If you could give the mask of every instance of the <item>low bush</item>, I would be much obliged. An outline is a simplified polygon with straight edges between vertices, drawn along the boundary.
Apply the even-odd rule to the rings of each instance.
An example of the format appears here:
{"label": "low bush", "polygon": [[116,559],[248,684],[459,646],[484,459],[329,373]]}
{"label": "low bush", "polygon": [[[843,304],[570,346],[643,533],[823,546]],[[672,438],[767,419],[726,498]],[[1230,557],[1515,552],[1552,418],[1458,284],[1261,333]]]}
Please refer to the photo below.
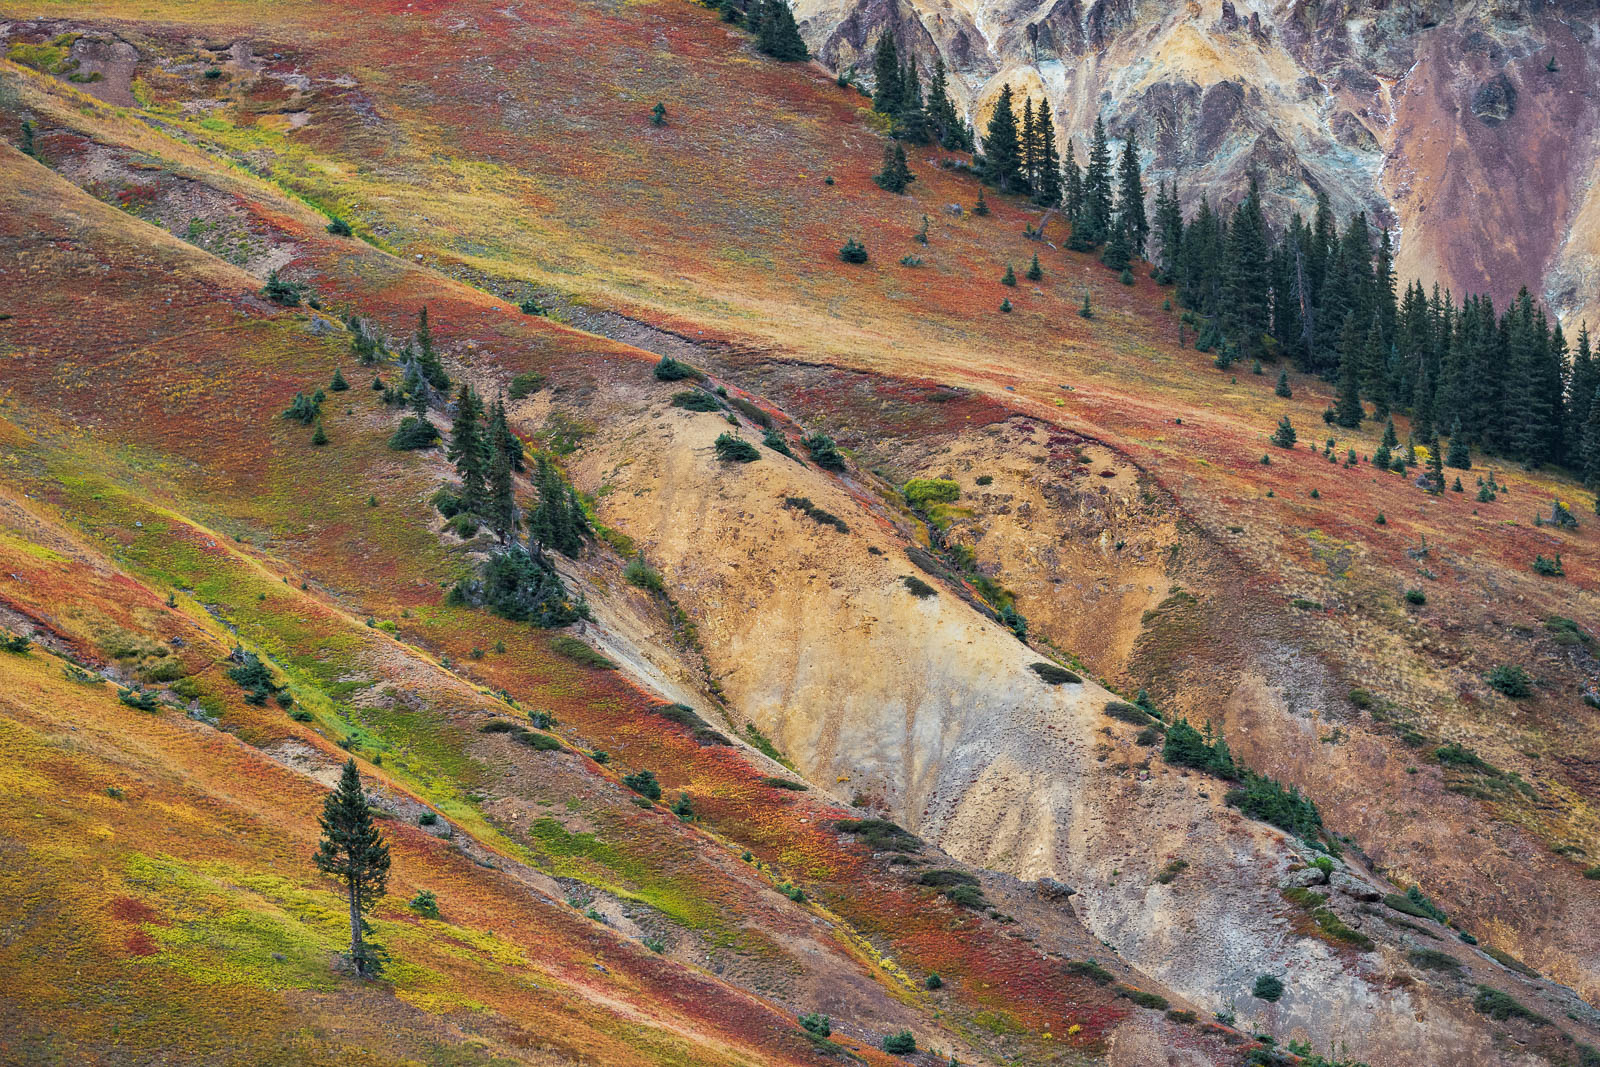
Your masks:
{"label": "low bush", "polygon": [[763,445],[790,458],[798,460],[789,446],[787,439],[781,431],[776,429],[768,429],[763,435]]}
{"label": "low bush", "polygon": [[920,851],[923,844],[919,838],[890,821],[874,818],[838,820],[834,825],[837,830],[856,837],[876,851],[915,853]]}
{"label": "low bush", "polygon": [[653,772],[649,770],[641,770],[633,774],[623,777],[622,782],[625,786],[640,795],[653,801],[659,800],[662,794],[661,788]]}
{"label": "low bush", "polygon": [[1171,1009],[1166,1012],[1166,1017],[1171,1021],[1184,1024],[1194,1024],[1197,1020],[1197,1016],[1193,1011],[1180,1009]]}
{"label": "low bush", "polygon": [[493,719],[479,727],[479,732],[487,734],[512,733],[519,729],[518,725],[503,719]]}
{"label": "low bush", "polygon": [[153,712],[160,710],[160,704],[154,694],[139,688],[120,688],[118,694],[119,700],[122,704],[141,711]]}
{"label": "low bush", "polygon": [[31,646],[32,642],[28,637],[20,634],[7,634],[0,642],[0,650],[14,654],[26,654]]}
{"label": "low bush", "polygon": [[1040,661],[1032,664],[1028,667],[1043,681],[1051,685],[1058,685],[1068,683],[1078,684],[1082,681],[1081,677],[1072,671],[1053,663]]}
{"label": "low bush", "polygon": [[1538,554],[1532,564],[1532,569],[1538,574],[1545,576],[1564,576],[1564,569],[1559,552],[1553,559],[1548,558]]}
{"label": "low bush", "polygon": [[441,917],[435,894],[428,890],[420,890],[409,903],[410,909],[425,918],[437,920]]}
{"label": "low bush", "polygon": [[801,438],[801,443],[808,451],[813,461],[822,469],[834,471],[841,471],[845,469],[845,461],[832,438],[824,433],[818,432]]}
{"label": "low bush", "polygon": [[625,567],[623,571],[624,579],[632,585],[658,595],[663,594],[665,590],[664,581],[660,573],[648,564],[641,553],[634,556]]}
{"label": "low bush", "polygon": [[828,1016],[815,1013],[807,1013],[799,1016],[797,1020],[801,1028],[809,1032],[824,1037],[831,1036],[831,1020]]}
{"label": "low bush", "polygon": [[702,390],[684,390],[674,394],[670,402],[671,406],[695,412],[715,412],[721,410],[721,405],[715,396]]}
{"label": "low bush", "polygon": [[1472,1003],[1475,1010],[1497,1021],[1506,1021],[1513,1018],[1523,1019],[1533,1025],[1547,1025],[1547,1019],[1527,1008],[1508,994],[1487,985],[1478,985]]}
{"label": "low bush", "polygon": [[608,670],[617,668],[614,662],[579,639],[568,635],[555,635],[550,640],[550,646],[552,650],[574,662],[590,668]]}
{"label": "low bush", "polygon": [[1112,700],[1105,705],[1104,712],[1108,715],[1121,721],[1140,726],[1150,726],[1155,720],[1143,708],[1118,700]]}
{"label": "low bush", "polygon": [[769,776],[760,779],[761,783],[769,787],[792,791],[807,791],[809,787],[805,784],[781,777]]}
{"label": "low bush", "polygon": [[1389,894],[1384,897],[1384,904],[1392,910],[1445,924],[1447,915],[1422,893],[1419,886],[1414,885],[1404,894]]}
{"label": "low bush", "polygon": [[1483,951],[1503,966],[1526,977],[1535,978],[1541,977],[1538,972],[1510,954],[1491,946],[1483,946]]}
{"label": "low bush", "polygon": [[765,430],[772,428],[772,420],[770,415],[752,402],[742,398],[735,397],[728,400],[729,404],[757,426]]}
{"label": "low bush", "polygon": [[689,730],[696,742],[702,745],[728,745],[732,743],[726,737],[712,727],[689,706],[677,703],[671,703],[652,709],[658,714],[670,721]]}
{"label": "low bush", "polygon": [[1524,669],[1516,665],[1500,665],[1491,670],[1486,678],[1487,683],[1496,690],[1509,697],[1516,698],[1523,698],[1531,695],[1533,691],[1533,679]]}
{"label": "low bush", "polygon": [[1278,977],[1268,974],[1262,974],[1256,978],[1252,990],[1252,994],[1255,998],[1270,1002],[1275,1002],[1280,999],[1285,990],[1284,982]]}
{"label": "low bush", "polygon": [[1422,969],[1455,972],[1461,970],[1461,964],[1450,954],[1431,949],[1417,949],[1408,952],[1408,959],[1411,964]]}
{"label": "low bush", "polygon": [[537,751],[558,751],[563,747],[559,740],[546,733],[519,728],[514,734],[514,739],[520,743]]}
{"label": "low bush", "polygon": [[1499,770],[1482,760],[1475,752],[1456,743],[1450,743],[1435,749],[1434,756],[1439,762],[1447,766],[1470,769],[1486,775],[1499,776]]}
{"label": "low bush", "polygon": [[1207,722],[1205,732],[1198,731],[1185,720],[1180,718],[1168,728],[1163,750],[1163,759],[1170,764],[1189,767],[1226,778],[1235,777],[1237,770],[1224,739],[1213,737],[1211,726]]}
{"label": "low bush", "polygon": [[954,502],[960,495],[959,485],[955,481],[935,478],[915,478],[908,481],[902,489],[904,497],[909,505],[918,509],[926,509],[929,505]]}
{"label": "low bush", "polygon": [[508,398],[512,400],[521,400],[541,390],[545,383],[545,375],[535,372],[526,372],[513,377],[508,390]]}
{"label": "low bush", "polygon": [[1117,986],[1117,994],[1141,1007],[1165,1011],[1169,1006],[1168,1000],[1160,995],[1128,986]]}
{"label": "low bush", "polygon": [[692,379],[700,379],[704,375],[699,371],[690,365],[674,359],[669,356],[664,356],[654,368],[654,376],[660,381],[674,381]]}
{"label": "low bush", "polygon": [[416,416],[406,416],[389,439],[388,448],[398,451],[426,449],[432,447],[440,438],[439,432],[428,419]]}
{"label": "low bush", "polygon": [[1070,972],[1087,978],[1102,986],[1109,984],[1114,978],[1113,974],[1098,964],[1093,958],[1080,961],[1069,961],[1066,965],[1066,969]]}
{"label": "low bush", "polygon": [[937,596],[936,590],[930,585],[914,575],[909,575],[902,579],[907,589],[917,598],[922,599]]}
{"label": "low bush", "polygon": [[715,451],[720,460],[733,462],[746,463],[760,459],[759,451],[751,444],[735,434],[724,432],[715,440]]}
{"label": "low bush", "polygon": [[581,598],[571,599],[562,580],[541,550],[530,551],[519,546],[489,556],[482,565],[479,578],[459,581],[449,595],[449,602],[484,607],[512,621],[525,622],[544,628],[558,628],[591,616],[587,605]]}
{"label": "low bush", "polygon": [[800,511],[817,523],[832,526],[841,533],[849,533],[849,528],[843,520],[822,508],[815,506],[808,497],[785,497],[784,507]]}
{"label": "low bush", "polygon": [[1168,862],[1155,877],[1155,881],[1159,884],[1170,884],[1185,870],[1191,865],[1181,857]]}
{"label": "low bush", "polygon": [[897,1033],[887,1035],[882,1039],[881,1046],[882,1050],[890,1054],[904,1055],[916,1052],[916,1044],[914,1036],[909,1030],[903,1030]]}
{"label": "low bush", "polygon": [[924,981],[924,985],[926,989],[931,991],[940,989],[944,985],[942,978],[936,971],[928,975]]}
{"label": "low bush", "polygon": [[839,251],[839,258],[844,262],[858,265],[867,263],[869,257],[866,248],[857,240],[851,237]]}

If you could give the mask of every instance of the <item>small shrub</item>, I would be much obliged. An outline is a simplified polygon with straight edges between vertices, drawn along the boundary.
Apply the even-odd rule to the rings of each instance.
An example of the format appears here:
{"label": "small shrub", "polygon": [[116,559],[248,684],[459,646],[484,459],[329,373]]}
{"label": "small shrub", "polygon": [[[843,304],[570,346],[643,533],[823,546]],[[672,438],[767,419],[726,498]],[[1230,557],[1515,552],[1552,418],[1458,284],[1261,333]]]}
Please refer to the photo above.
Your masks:
{"label": "small shrub", "polygon": [[715,412],[721,410],[721,405],[715,397],[708,393],[701,390],[686,390],[674,394],[671,399],[671,406],[695,412]]}
{"label": "small shrub", "polygon": [[920,851],[923,843],[914,835],[888,820],[870,818],[858,820],[848,819],[838,821],[833,825],[841,832],[855,836],[874,850],[904,853],[914,853]]}
{"label": "small shrub", "polygon": [[1538,972],[1513,956],[1492,946],[1484,946],[1483,951],[1502,965],[1511,970],[1530,978],[1536,978],[1540,977]]}
{"label": "small shrub", "polygon": [[1258,999],[1270,1002],[1275,1002],[1280,999],[1285,990],[1284,984],[1281,979],[1276,976],[1268,974],[1262,974],[1255,980],[1252,990],[1252,995]]}
{"label": "small shrub", "polygon": [[648,564],[641,553],[634,556],[625,567],[623,571],[624,579],[631,585],[659,595],[664,593],[665,589],[664,581],[660,573]]}
{"label": "small shrub", "polygon": [[352,230],[346,221],[337,216],[333,216],[326,227],[326,232],[331,235],[345,237],[352,236]]}
{"label": "small shrub", "polygon": [[797,1020],[802,1029],[810,1033],[825,1037],[831,1036],[831,1020],[828,1016],[816,1013],[807,1013],[799,1016]]}
{"label": "small shrub", "polygon": [[720,460],[731,462],[746,463],[758,460],[760,456],[756,447],[735,434],[724,432],[716,440],[714,445],[717,456]]}
{"label": "small shrub", "polygon": [[535,372],[527,372],[515,376],[512,380],[508,390],[508,398],[512,400],[521,400],[539,391],[545,384],[545,375]]}
{"label": "small shrub", "polygon": [[416,416],[406,416],[389,440],[388,447],[393,451],[430,449],[439,439],[439,432],[428,419]]}
{"label": "small shrub", "polygon": [[1151,747],[1163,741],[1163,733],[1156,725],[1150,725],[1141,730],[1135,737],[1135,744],[1144,747]]}
{"label": "small shrub", "polygon": [[1070,972],[1087,978],[1102,986],[1109,984],[1114,978],[1113,974],[1098,964],[1095,959],[1092,958],[1080,961],[1071,961],[1066,964],[1066,969]]}
{"label": "small shrub", "polygon": [[28,637],[18,634],[7,634],[0,642],[0,650],[14,654],[26,654],[32,643]]}
{"label": "small shrub", "polygon": [[310,711],[303,709],[295,709],[288,712],[290,720],[302,723],[308,723],[314,721],[314,716]]}
{"label": "small shrub", "polygon": [[1119,986],[1117,990],[1119,996],[1129,1000],[1140,1007],[1164,1011],[1170,1006],[1166,998],[1157,994],[1128,986]]}
{"label": "small shrub", "polygon": [[1533,1025],[1546,1025],[1548,1020],[1524,1006],[1508,994],[1487,985],[1478,985],[1472,1004],[1475,1010],[1497,1021],[1506,1021],[1513,1018],[1523,1019]]}
{"label": "small shrub", "polygon": [[943,981],[941,977],[937,972],[932,972],[926,978],[924,984],[926,989],[931,991],[940,989],[943,985]]}
{"label": "small shrub", "polygon": [[793,459],[797,459],[790,448],[786,437],[779,429],[767,429],[763,435],[763,445]]}
{"label": "small shrub", "polygon": [[1029,668],[1045,682],[1052,685],[1058,685],[1066,683],[1078,684],[1082,681],[1081,677],[1074,672],[1053,663],[1041,662],[1030,664]]}
{"label": "small shrub", "polygon": [[581,665],[595,669],[615,670],[616,664],[605,656],[577,638],[565,634],[552,636],[549,641],[551,649],[561,655]]}
{"label": "small shrub", "polygon": [[1417,949],[1408,953],[1408,959],[1413,965],[1423,969],[1453,972],[1461,970],[1461,964],[1452,956],[1447,953],[1431,949]]}
{"label": "small shrub", "polygon": [[960,496],[960,487],[955,481],[935,478],[915,478],[908,481],[903,488],[903,495],[909,505],[920,510],[934,504],[952,503]]}
{"label": "small shrub", "polygon": [[1487,676],[1487,683],[1496,690],[1509,697],[1522,698],[1532,695],[1533,689],[1533,679],[1524,669],[1516,665],[1501,665],[1494,668]]}
{"label": "small shrub", "polygon": [[121,703],[137,710],[152,712],[158,711],[160,707],[155,695],[139,688],[120,688],[118,695]]}
{"label": "small shrub", "polygon": [[1143,709],[1135,705],[1115,700],[1107,703],[1104,709],[1106,714],[1121,721],[1140,726],[1148,726],[1155,720]]}
{"label": "small shrub", "polygon": [[653,801],[659,800],[662,794],[661,788],[653,772],[649,770],[641,770],[622,779],[624,785],[638,794]]}
{"label": "small shrub", "polygon": [[797,782],[783,777],[769,776],[760,779],[761,783],[769,787],[793,791],[808,791],[808,786],[803,783]]}
{"label": "small shrub", "polygon": [[440,913],[435,894],[428,890],[420,890],[409,903],[409,908],[426,919],[440,919]]}
{"label": "small shrub", "polygon": [[480,733],[490,734],[511,733],[515,732],[520,728],[515,724],[503,719],[493,719],[478,728]]}
{"label": "small shrub", "polygon": [[887,1035],[882,1039],[881,1046],[882,1050],[892,1054],[903,1055],[912,1053],[916,1051],[916,1044],[914,1036],[909,1030],[903,1030],[897,1033]]}
{"label": "small shrub", "polygon": [[698,379],[703,377],[702,373],[690,365],[676,360],[669,356],[663,356],[659,363],[654,367],[654,374],[657,379],[663,381],[673,381],[691,379]]}
{"label": "small shrub", "polygon": [[418,825],[423,827],[436,825],[438,821],[436,813],[429,811],[424,811],[418,817]]}
{"label": "small shrub", "polygon": [[1171,1009],[1166,1012],[1166,1017],[1171,1021],[1184,1024],[1194,1024],[1197,1020],[1197,1016],[1193,1011],[1180,1009]]}
{"label": "small shrub", "polygon": [[1417,588],[1411,588],[1406,591],[1404,595],[1406,602],[1413,605],[1423,605],[1428,601],[1425,592]]}
{"label": "small shrub", "polygon": [[1159,884],[1170,884],[1185,870],[1189,868],[1189,864],[1185,859],[1177,858],[1167,863],[1157,875],[1154,880]]}
{"label": "small shrub", "polygon": [[852,264],[865,264],[869,259],[868,253],[863,244],[851,237],[839,251],[839,258],[844,262]]}
{"label": "small shrub", "polygon": [[902,579],[907,589],[918,599],[924,599],[937,596],[936,590],[929,584],[914,575],[908,575]]}
{"label": "small shrub", "polygon": [[275,269],[269,275],[267,282],[260,292],[262,297],[275,304],[288,307],[299,306],[303,287],[299,284],[282,279]]}
{"label": "small shrub", "polygon": [[779,893],[785,896],[796,903],[804,903],[806,900],[806,896],[803,890],[788,881],[784,881],[775,887]]}
{"label": "small shrub", "polygon": [[548,734],[536,731],[524,729],[518,729],[513,735],[515,740],[537,751],[559,751],[563,747],[558,739]]}
{"label": "small shrub", "polygon": [[1538,554],[1532,564],[1532,569],[1538,574],[1545,576],[1564,576],[1564,570],[1560,555],[1558,552],[1553,560]]}
{"label": "small shrub", "polygon": [[845,469],[845,462],[833,439],[825,433],[817,432],[801,439],[801,443],[808,451],[813,461],[824,470],[841,471]]}
{"label": "small shrub", "polygon": [[1447,920],[1445,913],[1434,905],[1421,891],[1419,887],[1414,885],[1404,894],[1389,894],[1384,897],[1384,904],[1391,909],[1402,913],[1443,923]]}

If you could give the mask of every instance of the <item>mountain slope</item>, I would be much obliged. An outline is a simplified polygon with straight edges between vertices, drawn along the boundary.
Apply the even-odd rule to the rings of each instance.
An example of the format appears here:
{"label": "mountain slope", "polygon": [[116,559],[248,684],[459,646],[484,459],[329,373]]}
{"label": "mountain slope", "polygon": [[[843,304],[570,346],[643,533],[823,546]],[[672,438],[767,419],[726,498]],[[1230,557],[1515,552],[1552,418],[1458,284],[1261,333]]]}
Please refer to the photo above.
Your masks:
{"label": "mountain slope", "polygon": [[[370,690],[446,666],[492,692],[556,712],[559,732],[692,796],[703,824],[779,872],[756,877],[665,815],[646,828],[608,774],[578,757],[528,756],[453,709],[443,719],[400,698],[330,698],[329,738],[353,731],[445,813],[493,835],[530,836],[528,865],[703,931],[673,955],[705,947],[730,983],[798,1011],[826,1007],[860,1040],[907,1025],[941,1048],[965,1042],[979,1055],[1148,1061],[1155,1047],[1225,1058],[1224,1030],[1176,1026],[1051,955],[1097,958],[1145,985],[1331,1051],[1399,1063],[1419,1042],[1472,1060],[1528,1055],[1492,1038],[1471,1005],[1472,983],[1497,984],[1563,1022],[1525,1029],[1553,1057],[1591,1026],[1589,1008],[1476,952],[1454,949],[1470,977],[1435,982],[1408,955],[1448,932],[1409,930],[1349,892],[1333,904],[1380,945],[1372,955],[1332,946],[1281,896],[1308,855],[1220,803],[1223,788],[1151,758],[1094,685],[1046,688],[1027,666],[1071,654],[1130,695],[1142,686],[1171,714],[1216,720],[1250,765],[1313,790],[1364,894],[1370,860],[1420,880],[1462,926],[1581,989],[1591,988],[1593,887],[1578,852],[1594,842],[1583,642],[1533,628],[1592,601],[1595,539],[1587,522],[1575,533],[1506,523],[1576,493],[1558,477],[1496,472],[1512,494],[1493,506],[1432,499],[1402,481],[1330,466],[1313,452],[1257,460],[1280,411],[1313,426],[1326,393],[1295,379],[1295,399],[1269,401],[1266,380],[1225,381],[1174,343],[1175,321],[1148,286],[1022,237],[1020,206],[996,201],[989,219],[944,213],[973,186],[918,162],[912,198],[879,193],[867,180],[880,148],[854,102],[834,86],[749,56],[712,15],[680,5],[546,7],[537,24],[460,4],[421,15],[357,8],[334,27],[309,8],[264,11],[304,51],[229,36],[227,14],[185,30],[162,22],[105,24],[135,50],[142,108],[128,112],[88,102],[77,87],[12,68],[6,79],[49,167],[120,207],[96,205],[16,154],[10,275],[27,279],[25,309],[5,322],[16,456],[34,493],[70,472],[54,504],[86,531],[153,523],[137,493],[327,600],[364,647]],[[664,699],[686,700],[729,734],[753,720],[809,776],[812,798],[757,784],[779,768],[756,755],[697,744],[611,675],[573,667],[536,634],[439,604],[483,547],[442,534],[427,501],[448,467],[383,447],[394,417],[356,374],[338,321],[294,316],[251,296],[264,270],[309,282],[328,306],[372,318],[391,339],[425,302],[452,372],[490,392],[536,370],[546,383],[512,410],[518,430],[564,460],[622,553],[597,546],[568,579],[588,591],[599,616],[588,636]],[[825,427],[854,452],[840,478],[771,454],[746,469],[717,463],[707,450],[727,419],[666,405],[676,387],[653,382],[652,356],[516,312],[530,294],[591,329],[691,360],[795,440]],[[257,609],[258,581],[219,598],[210,564],[171,547],[177,527],[115,536],[159,603],[164,586],[219,602],[244,635],[338,691],[350,665],[324,661],[319,629]],[[983,891],[1002,918],[977,918],[822,826],[841,815],[888,814],[970,863],[1026,879],[1064,878],[1078,895],[983,874]],[[641,83],[669,91],[669,127],[606,104],[618,90],[578,72],[539,62],[533,43],[572,40],[582,26],[614,71],[639,41],[665,36]],[[795,877],[841,921],[847,957],[816,971],[772,882]],[[972,571],[906,551],[930,544],[930,517],[908,511],[896,488],[914,475],[956,478],[960,505],[939,517],[946,551],[972,551]],[[326,452],[274,416],[342,363],[356,389],[329,403]],[[621,578],[623,557],[641,547],[694,623],[698,641]],[[1496,662],[1538,656],[1539,696],[1518,705],[1476,676]],[[1028,651],[994,620],[980,575],[1015,590],[1035,646]],[[1041,257],[1039,284],[996,313],[1004,263]],[[1458,740],[1495,765],[1493,776],[1413,755]],[[323,233],[310,197],[401,257]],[[1491,581],[1517,598],[1517,633],[1472,591]],[[1279,1005],[1250,1000],[1259,969],[1292,968]],[[1521,573],[1535,552],[1562,551],[1568,578],[1560,584]],[[438,666],[411,664],[361,621],[371,615]],[[736,896],[761,912],[741,933],[707,903]],[[864,270],[833,251],[848,233],[864,237],[874,257]],[[584,772],[528,781],[517,768],[577,759]],[[910,990],[918,975],[955,977],[943,1000]],[[840,517],[848,533],[783,502],[801,496]],[[838,175],[813,196],[792,195],[792,175]],[[16,601],[39,627],[62,593]],[[1426,613],[1397,602],[1407,583],[1430,583]],[[1382,719],[1348,704],[1351,689],[1377,692]],[[1448,845],[1491,826],[1499,850]],[[901,247],[927,257],[921,270],[888,266]],[[916,598],[903,578],[924,574],[936,598]],[[1092,937],[1158,981],[1127,974]],[[1226,930],[1220,960],[1196,949]],[[761,418],[729,415],[758,440]]]}

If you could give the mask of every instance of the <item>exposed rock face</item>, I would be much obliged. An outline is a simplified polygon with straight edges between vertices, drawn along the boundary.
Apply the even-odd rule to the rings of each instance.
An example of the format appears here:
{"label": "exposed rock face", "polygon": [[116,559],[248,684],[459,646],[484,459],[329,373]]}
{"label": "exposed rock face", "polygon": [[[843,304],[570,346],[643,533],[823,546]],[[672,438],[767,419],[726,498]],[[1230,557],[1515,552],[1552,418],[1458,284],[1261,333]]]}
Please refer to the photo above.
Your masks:
{"label": "exposed rock face", "polygon": [[1150,182],[1177,178],[1191,210],[1201,197],[1234,201],[1255,176],[1276,221],[1310,210],[1324,191],[1341,217],[1359,210],[1400,234],[1400,270],[1463,291],[1489,291],[1502,304],[1524,285],[1541,292],[1562,319],[1600,321],[1600,192],[1599,100],[1588,91],[1600,72],[1592,43],[1599,19],[1593,4],[1498,0],[1377,2],[1373,0],[1191,0],[1183,5],[1134,0],[800,0],[803,31],[824,62],[839,71],[858,63],[858,76],[870,83],[871,71],[861,58],[887,29],[931,72],[935,54],[944,56],[954,92],[980,131],[1002,83],[1030,96],[1048,95],[1062,135],[1076,139],[1080,158],[1097,115],[1116,139],[1139,128]]}

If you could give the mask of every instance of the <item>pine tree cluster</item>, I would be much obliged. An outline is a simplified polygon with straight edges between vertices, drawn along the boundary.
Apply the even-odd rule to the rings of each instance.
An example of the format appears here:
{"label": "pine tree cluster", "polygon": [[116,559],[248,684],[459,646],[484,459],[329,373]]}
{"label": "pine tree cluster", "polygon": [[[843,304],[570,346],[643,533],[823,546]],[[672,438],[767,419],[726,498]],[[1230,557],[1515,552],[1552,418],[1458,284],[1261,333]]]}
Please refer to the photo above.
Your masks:
{"label": "pine tree cluster", "polygon": [[972,151],[973,132],[961,119],[949,95],[946,70],[941,56],[935,56],[933,75],[925,98],[915,58],[907,54],[903,59],[893,33],[883,32],[877,40],[873,58],[874,87],[873,109],[891,119],[891,135],[897,140],[919,145],[933,143],[951,151]]}
{"label": "pine tree cluster", "polygon": [[[1189,221],[1181,213],[1177,188],[1162,182],[1154,199],[1155,277],[1176,286],[1178,302],[1200,318],[1195,347],[1218,350],[1219,367],[1241,358],[1287,357],[1303,370],[1337,383],[1336,401],[1325,418],[1349,429],[1397,411],[1411,416],[1414,441],[1438,454],[1440,436],[1448,432],[1450,443],[1442,464],[1467,470],[1472,447],[1536,465],[1551,463],[1570,466],[1592,488],[1600,488],[1600,369],[1585,326],[1574,349],[1525,288],[1503,312],[1486,295],[1466,297],[1459,305],[1436,285],[1430,295],[1415,281],[1398,298],[1389,233],[1374,232],[1359,212],[1340,230],[1324,195],[1310,224],[1296,215],[1278,238],[1267,227],[1255,184],[1229,215],[1216,211],[1204,200]],[[1399,443],[1387,440],[1385,454]]]}
{"label": "pine tree cluster", "polygon": [[[788,62],[803,61],[809,58],[809,51],[799,33],[792,9],[786,0],[723,0],[709,5],[718,8],[724,21],[744,27],[753,34],[759,51],[776,59]],[[664,121],[664,107],[661,116]]]}

